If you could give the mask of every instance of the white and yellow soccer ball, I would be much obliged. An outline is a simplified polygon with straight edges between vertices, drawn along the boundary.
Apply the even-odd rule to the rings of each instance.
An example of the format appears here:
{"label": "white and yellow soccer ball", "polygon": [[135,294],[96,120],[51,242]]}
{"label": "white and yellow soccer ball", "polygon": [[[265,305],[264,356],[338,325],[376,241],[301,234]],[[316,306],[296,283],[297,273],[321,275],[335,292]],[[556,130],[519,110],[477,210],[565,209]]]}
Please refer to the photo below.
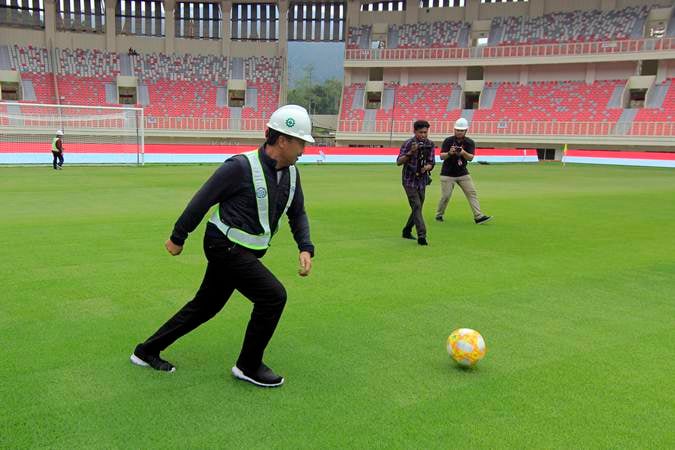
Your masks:
{"label": "white and yellow soccer ball", "polygon": [[469,367],[473,366],[485,356],[486,352],[486,345],[484,339],[478,331],[467,328],[460,328],[451,333],[447,340],[447,350],[451,357],[460,365],[465,367]]}

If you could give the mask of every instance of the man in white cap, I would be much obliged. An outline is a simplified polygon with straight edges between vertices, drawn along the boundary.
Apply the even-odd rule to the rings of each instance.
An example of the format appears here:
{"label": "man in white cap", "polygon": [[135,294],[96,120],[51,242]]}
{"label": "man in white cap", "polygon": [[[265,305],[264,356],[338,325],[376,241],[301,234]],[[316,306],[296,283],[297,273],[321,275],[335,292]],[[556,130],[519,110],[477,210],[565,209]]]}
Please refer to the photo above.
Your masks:
{"label": "man in white cap", "polygon": [[63,151],[63,146],[62,137],[64,136],[64,132],[61,130],[56,130],[55,136],[52,140],[52,145],[51,149],[53,157],[53,166],[54,170],[61,170],[64,162]]}
{"label": "man in white cap", "polygon": [[170,238],[164,244],[171,255],[179,255],[188,236],[198,225],[212,205],[218,205],[207,225],[204,240],[204,249],[208,263],[203,281],[193,300],[189,302],[144,342],[138,345],[131,356],[132,363],[167,372],[175,372],[174,365],[160,357],[160,353],[179,338],[215,316],[222,308],[236,289],[254,303],[239,358],[231,371],[235,378],[263,387],[275,387],[283,385],[284,379],[263,363],[263,354],[281,317],[286,301],[285,287],[259,260],[266,252],[283,214],[287,214],[292,232],[299,250],[299,275],[304,277],[310,274],[314,247],[310,239],[309,224],[304,207],[304,199],[298,171],[295,164],[304,151],[305,143],[313,143],[311,121],[306,109],[296,105],[286,105],[275,111],[267,124],[266,141],[259,149],[227,159],[194,196],[176,223]]}
{"label": "man in white cap", "polygon": [[442,145],[440,157],[443,161],[440,178],[440,182],[442,191],[435,217],[437,221],[443,222],[443,217],[456,182],[463,191],[471,207],[476,224],[483,224],[491,220],[491,216],[484,215],[481,211],[476,190],[466,164],[474,159],[475,151],[475,142],[466,136],[469,125],[465,118],[459,118],[454,124],[454,135],[445,139]]}

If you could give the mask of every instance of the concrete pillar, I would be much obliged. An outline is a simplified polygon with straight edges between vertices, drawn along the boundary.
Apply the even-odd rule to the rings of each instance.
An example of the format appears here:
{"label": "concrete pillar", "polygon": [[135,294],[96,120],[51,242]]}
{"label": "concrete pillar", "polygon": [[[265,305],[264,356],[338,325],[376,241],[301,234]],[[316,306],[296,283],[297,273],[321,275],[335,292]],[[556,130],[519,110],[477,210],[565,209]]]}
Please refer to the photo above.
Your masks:
{"label": "concrete pillar", "polygon": [[221,30],[222,34],[221,39],[221,52],[222,56],[227,56],[231,54],[231,20],[232,0],[222,0],[220,4],[221,4],[221,11],[222,15]]}
{"label": "concrete pillar", "polygon": [[45,22],[45,47],[50,49],[56,46],[55,38],[56,32],[56,0],[45,0],[44,6],[45,10],[45,14],[44,18]]}
{"label": "concrete pillar", "polygon": [[594,63],[590,63],[588,64],[587,64],[585,81],[587,84],[591,84],[595,81],[596,77],[596,64]]}
{"label": "concrete pillar", "polygon": [[657,72],[655,81],[656,83],[660,83],[666,80],[668,72],[668,67],[669,61],[667,60],[659,60],[657,66]]}
{"label": "concrete pillar", "polygon": [[360,25],[360,1],[356,0],[349,0],[346,7],[347,7],[345,25],[345,37],[347,34],[349,27],[356,27]]}
{"label": "concrete pillar", "polygon": [[464,84],[464,83],[467,79],[467,74],[468,68],[464,66],[461,67],[460,68],[459,66],[457,83],[463,88]]}
{"label": "concrete pillar", "polygon": [[528,66],[521,66],[520,69],[519,78],[519,82],[522,86],[523,85],[527,84],[529,80],[529,70]]}
{"label": "concrete pillar", "polygon": [[164,0],[165,16],[165,54],[171,54],[175,52],[175,43],[176,39],[175,34],[175,8],[176,0]]}
{"label": "concrete pillar", "polygon": [[529,0],[529,15],[532,17],[537,17],[545,15],[545,0]]}
{"label": "concrete pillar", "polygon": [[468,0],[465,2],[464,13],[464,21],[470,23],[474,21],[479,19],[480,0]]}
{"label": "concrete pillar", "polygon": [[411,4],[406,8],[404,15],[405,18],[404,23],[407,24],[416,24],[419,19],[419,14],[420,8],[417,6],[418,2],[414,1],[409,3]]}
{"label": "concrete pillar", "polygon": [[281,58],[282,70],[282,77],[279,96],[279,104],[282,105],[287,103],[288,88],[288,24],[289,0],[281,0],[278,2],[279,12],[279,38],[277,46],[277,55]]}
{"label": "concrete pillar", "polygon": [[105,30],[105,40],[106,50],[110,52],[117,52],[116,37],[116,16],[115,18],[117,0],[109,0],[105,2],[105,13],[106,17]]}

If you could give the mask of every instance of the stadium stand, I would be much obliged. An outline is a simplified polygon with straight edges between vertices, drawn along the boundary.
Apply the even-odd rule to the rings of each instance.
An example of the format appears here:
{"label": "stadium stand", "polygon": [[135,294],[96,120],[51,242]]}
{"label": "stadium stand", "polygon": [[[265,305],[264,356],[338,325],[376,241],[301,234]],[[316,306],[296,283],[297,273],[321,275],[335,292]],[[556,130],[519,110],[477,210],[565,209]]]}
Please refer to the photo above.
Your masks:
{"label": "stadium stand", "polygon": [[[385,83],[385,98],[388,90],[392,91],[391,96],[393,100],[392,104],[388,105],[383,100],[383,107],[376,110],[374,114],[364,108],[364,93],[365,85],[361,83],[356,83],[344,88],[342,112],[340,118],[344,121],[354,121],[359,123],[363,121],[373,120],[377,124],[366,124],[364,130],[382,131],[387,122],[392,121],[411,123],[415,120],[423,118],[430,121],[447,121],[456,119],[460,112],[457,107],[449,105],[449,101],[453,96],[453,90],[460,90],[459,86],[452,83],[413,83],[403,86],[393,83]],[[343,128],[356,128],[356,123],[342,122]]]}
{"label": "stadium stand", "polygon": [[457,47],[467,47],[469,34],[470,24],[463,22],[436,22],[432,23],[424,23],[400,25],[389,25],[387,48],[434,48]]}
{"label": "stadium stand", "polygon": [[90,106],[101,106],[106,105],[105,85],[106,81],[95,77],[78,77],[71,75],[64,75],[62,76],[57,76],[60,101],[61,104],[81,105]]}
{"label": "stadium stand", "polygon": [[[523,85],[516,83],[500,83],[491,109],[479,109],[474,111],[473,121],[539,121],[580,122],[603,121],[615,123],[621,114],[622,108],[606,108],[616,87],[625,83],[625,80],[607,80],[588,84],[584,82],[568,81],[534,82]],[[493,83],[486,83],[487,88]]]}
{"label": "stadium stand", "polygon": [[[144,106],[146,115],[150,117],[205,118],[229,119],[230,111],[224,102],[217,103],[217,88],[226,88],[230,68],[228,58],[210,55],[167,55],[162,53],[137,54],[131,57],[131,73],[138,77],[140,89],[147,90],[148,103]],[[115,77],[121,74],[122,59],[119,54],[97,50],[73,49],[56,49],[56,79],[60,98],[56,98],[52,65],[46,49],[16,46],[9,47],[10,64],[12,69],[20,71],[25,93],[30,93],[24,102],[75,104],[92,106],[113,105],[106,98],[106,85],[114,85]],[[266,119],[278,106],[282,66],[280,58],[258,57],[243,58],[241,75],[247,80],[247,100],[251,100],[241,111],[241,119]]]}
{"label": "stadium stand", "polygon": [[349,49],[365,49],[369,48],[369,43],[371,30],[371,26],[367,25],[357,27],[350,27],[348,31],[346,46]]}
{"label": "stadium stand", "polygon": [[155,82],[160,80],[181,81],[187,81],[208,80],[218,82],[228,79],[228,61],[226,57],[210,55],[169,55],[161,53],[150,53],[148,54],[141,54],[132,57],[133,74],[141,81]]}
{"label": "stadium stand", "polygon": [[362,121],[364,118],[364,92],[365,84],[361,83],[355,83],[344,87],[342,99],[342,109],[340,117],[341,120],[356,121]]}
{"label": "stadium stand", "polygon": [[504,45],[535,44],[565,42],[582,42],[638,38],[642,36],[642,27],[651,8],[647,6],[635,6],[612,11],[603,11],[597,10],[550,13],[539,17],[493,17],[488,45]]}
{"label": "stadium stand", "polygon": [[90,78],[96,78],[110,80],[114,77],[120,74],[120,62],[118,54],[94,49],[93,50],[73,49],[56,49],[58,65],[57,73],[65,75],[70,75],[75,77]]}
{"label": "stadium stand", "polygon": [[213,82],[205,80],[194,81],[176,80],[159,80],[146,84],[151,102],[145,109],[145,115],[159,117],[200,117],[205,118],[226,117],[226,108],[216,108],[216,97],[217,87]]}
{"label": "stadium stand", "polygon": [[33,97],[23,99],[27,102],[31,102],[52,104],[56,103],[56,97],[54,85],[54,78],[52,73],[39,73],[25,72],[21,74],[22,82],[24,85],[24,92],[29,91],[35,96]]}
{"label": "stadium stand", "polygon": [[38,48],[31,46],[23,47],[15,45],[10,47],[9,46],[12,69],[24,73],[34,73],[36,74],[52,72],[50,61],[47,49],[43,48]]}
{"label": "stadium stand", "polygon": [[657,89],[661,87],[664,94],[661,98],[654,99],[655,102],[660,103],[660,106],[652,108],[648,105],[637,112],[634,121],[639,124],[653,123],[653,127],[634,124],[631,130],[631,134],[637,135],[654,134],[663,134],[663,123],[675,123],[675,78],[670,78],[656,85],[651,89]]}

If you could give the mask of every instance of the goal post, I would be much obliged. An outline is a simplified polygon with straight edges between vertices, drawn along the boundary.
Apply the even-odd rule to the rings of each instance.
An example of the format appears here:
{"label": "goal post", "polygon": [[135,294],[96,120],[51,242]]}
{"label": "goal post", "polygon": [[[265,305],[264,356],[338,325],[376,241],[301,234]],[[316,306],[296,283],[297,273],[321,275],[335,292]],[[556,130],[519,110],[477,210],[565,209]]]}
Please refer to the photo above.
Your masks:
{"label": "goal post", "polygon": [[58,105],[27,103],[0,102],[0,163],[11,164],[31,164],[36,163],[51,164],[51,145],[58,129],[64,132],[63,146],[66,163],[83,164],[144,164],[144,117],[142,108],[127,107],[69,105]]}

